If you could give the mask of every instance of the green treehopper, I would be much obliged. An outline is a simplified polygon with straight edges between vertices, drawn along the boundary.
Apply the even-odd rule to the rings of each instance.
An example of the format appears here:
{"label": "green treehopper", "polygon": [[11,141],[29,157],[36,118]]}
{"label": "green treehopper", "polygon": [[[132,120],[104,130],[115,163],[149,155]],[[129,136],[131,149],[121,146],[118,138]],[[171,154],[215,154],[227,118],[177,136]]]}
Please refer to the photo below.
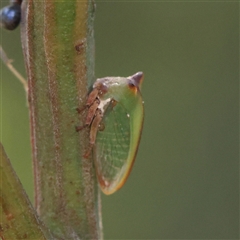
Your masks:
{"label": "green treehopper", "polygon": [[[88,158],[92,151],[93,154],[94,162],[99,183],[102,190],[105,194],[111,194],[123,186],[132,168],[135,159],[139,144],[142,130],[144,113],[143,102],[140,90],[143,79],[143,72],[139,72],[129,77],[107,77],[97,79],[93,86],[93,90],[89,94],[86,104],[84,108],[88,108],[87,115],[84,126],[76,127],[76,130],[79,131],[85,127],[90,127],[89,141],[90,145],[84,156],[86,158]],[[81,108],[78,112],[83,112]]]}

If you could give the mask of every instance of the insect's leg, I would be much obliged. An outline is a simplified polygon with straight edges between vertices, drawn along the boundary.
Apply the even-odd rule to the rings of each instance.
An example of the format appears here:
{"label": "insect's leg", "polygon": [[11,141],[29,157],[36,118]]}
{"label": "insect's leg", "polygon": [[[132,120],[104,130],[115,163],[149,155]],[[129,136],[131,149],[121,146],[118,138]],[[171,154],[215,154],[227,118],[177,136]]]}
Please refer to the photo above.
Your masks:
{"label": "insect's leg", "polygon": [[97,110],[100,103],[100,100],[97,98],[90,107],[88,112],[87,115],[85,123],[89,125],[90,125],[93,120],[94,116],[97,114]]}
{"label": "insect's leg", "polygon": [[80,113],[86,109],[86,108],[91,106],[97,98],[99,90],[98,92],[98,89],[93,89],[89,95],[87,99],[86,105],[85,106],[81,108],[77,108],[78,113]]}
{"label": "insect's leg", "polygon": [[75,109],[79,112],[77,113],[80,113],[86,109],[86,108],[92,106],[90,105],[94,104],[95,100],[97,99],[98,93],[98,89],[94,89],[93,92],[92,90],[88,97],[87,102],[85,106],[81,108],[79,108]]}
{"label": "insect's leg", "polygon": [[89,125],[86,124],[82,126],[76,126],[75,128],[77,132],[78,132],[85,128],[89,126]]}
{"label": "insect's leg", "polygon": [[99,109],[97,109],[95,118],[93,120],[91,125],[90,134],[90,140],[89,142],[90,144],[88,149],[84,155],[85,158],[88,158],[91,152],[92,148],[95,143],[96,137],[98,131],[99,125],[102,120],[103,115],[101,110]]}
{"label": "insect's leg", "polygon": [[100,102],[99,99],[96,99],[93,103],[89,108],[85,122],[86,123],[82,126],[76,127],[76,131],[80,131],[91,124],[96,113],[96,111],[98,107]]}
{"label": "insect's leg", "polygon": [[91,125],[90,134],[90,144],[94,144],[95,142],[98,129],[99,125],[102,120],[103,116],[102,111],[99,109],[97,109],[95,118],[94,119]]}
{"label": "insect's leg", "polygon": [[83,112],[83,111],[90,106],[86,105],[84,107],[80,108],[76,108],[76,109],[79,114]]}
{"label": "insect's leg", "polygon": [[87,101],[86,105],[89,106],[93,104],[99,93],[99,90],[96,88],[94,88],[89,95]]}

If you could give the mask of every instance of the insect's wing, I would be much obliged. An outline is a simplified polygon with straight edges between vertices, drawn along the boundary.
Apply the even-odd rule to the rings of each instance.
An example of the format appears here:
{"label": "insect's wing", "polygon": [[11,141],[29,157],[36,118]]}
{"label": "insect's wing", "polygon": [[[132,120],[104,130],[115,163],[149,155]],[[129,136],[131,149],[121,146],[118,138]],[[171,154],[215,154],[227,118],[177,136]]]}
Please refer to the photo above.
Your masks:
{"label": "insect's wing", "polygon": [[105,127],[103,131],[98,131],[96,142],[94,149],[94,153],[95,165],[100,186],[102,190],[105,194],[110,194],[114,192],[122,186],[126,178],[130,171],[133,160],[128,158],[129,154],[130,144],[130,120],[129,115],[124,107],[121,103],[114,103],[114,105],[111,101],[105,112],[102,122]]}

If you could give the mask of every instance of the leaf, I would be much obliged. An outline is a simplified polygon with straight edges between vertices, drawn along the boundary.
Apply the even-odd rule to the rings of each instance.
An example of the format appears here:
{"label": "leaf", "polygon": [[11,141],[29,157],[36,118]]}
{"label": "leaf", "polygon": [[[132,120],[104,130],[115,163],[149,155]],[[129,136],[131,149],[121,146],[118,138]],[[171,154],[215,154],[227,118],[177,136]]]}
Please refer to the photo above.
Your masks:
{"label": "leaf", "polygon": [[15,172],[14,171],[1,143],[0,144],[0,217],[0,237],[3,239],[52,239],[47,229],[43,225],[39,219],[28,198]]}

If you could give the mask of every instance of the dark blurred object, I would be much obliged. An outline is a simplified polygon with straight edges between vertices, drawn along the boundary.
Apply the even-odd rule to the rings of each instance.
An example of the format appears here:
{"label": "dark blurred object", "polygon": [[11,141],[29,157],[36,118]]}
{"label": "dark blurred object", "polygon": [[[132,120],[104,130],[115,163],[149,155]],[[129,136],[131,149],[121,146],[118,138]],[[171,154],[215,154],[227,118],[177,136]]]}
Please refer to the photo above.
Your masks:
{"label": "dark blurred object", "polygon": [[16,29],[20,22],[21,18],[21,0],[12,0],[10,1],[11,5],[5,7],[0,10],[0,26],[8,30],[12,30]]}

